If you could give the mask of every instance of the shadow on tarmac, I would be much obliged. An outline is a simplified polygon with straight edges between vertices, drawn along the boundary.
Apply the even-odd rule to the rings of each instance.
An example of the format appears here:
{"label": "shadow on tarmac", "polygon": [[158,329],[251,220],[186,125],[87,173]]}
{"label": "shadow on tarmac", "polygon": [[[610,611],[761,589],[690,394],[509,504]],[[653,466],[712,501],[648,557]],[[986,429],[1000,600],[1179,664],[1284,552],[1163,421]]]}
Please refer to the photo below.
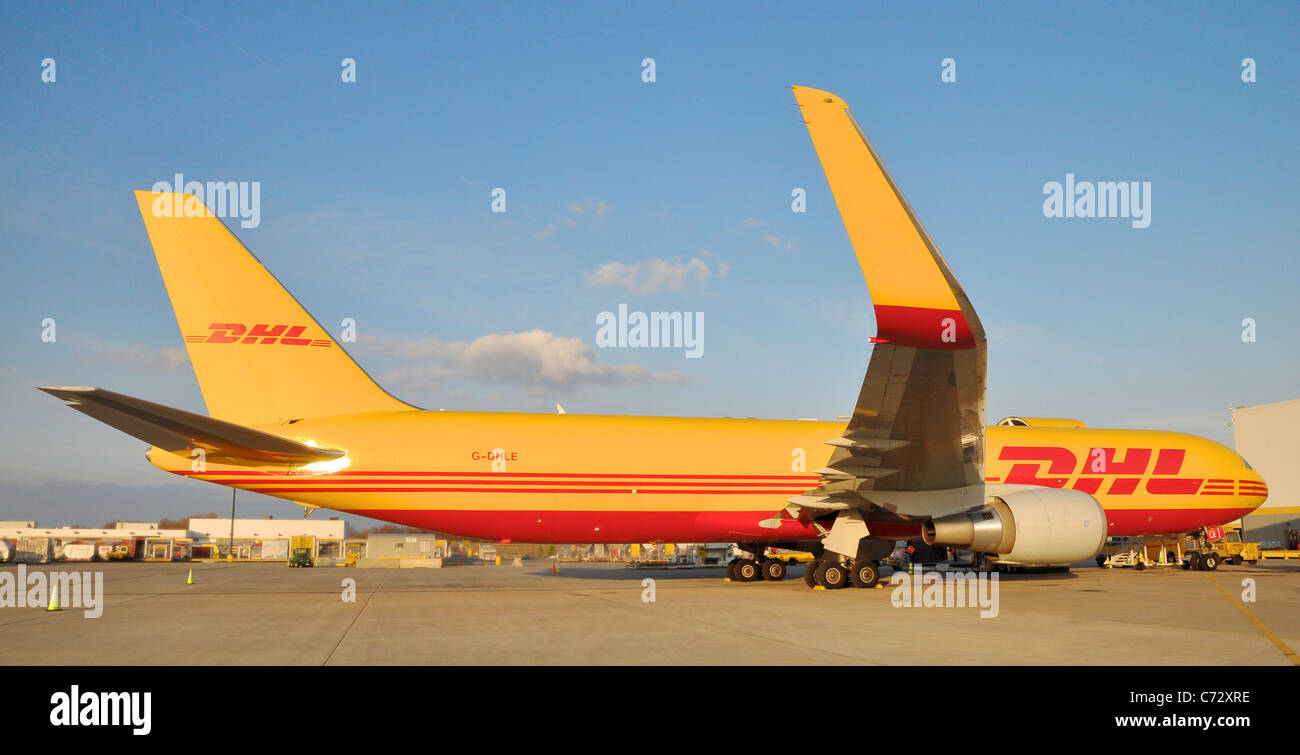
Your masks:
{"label": "shadow on tarmac", "polygon": [[[683,580],[724,581],[726,574],[724,565],[685,569],[627,568],[612,564],[586,564],[578,562],[560,565],[558,573],[553,575],[548,571],[540,575],[579,579],[609,581],[639,581],[648,576],[656,580]],[[1072,571],[1052,571],[1048,572],[999,572],[999,580],[1011,582],[1045,582],[1071,580],[1080,578]],[[785,581],[802,580],[805,567],[789,567]],[[881,582],[887,584],[894,573],[888,566],[881,569]],[[942,574],[946,573],[926,568],[922,574]],[[954,573],[968,571],[963,569],[953,569]]]}

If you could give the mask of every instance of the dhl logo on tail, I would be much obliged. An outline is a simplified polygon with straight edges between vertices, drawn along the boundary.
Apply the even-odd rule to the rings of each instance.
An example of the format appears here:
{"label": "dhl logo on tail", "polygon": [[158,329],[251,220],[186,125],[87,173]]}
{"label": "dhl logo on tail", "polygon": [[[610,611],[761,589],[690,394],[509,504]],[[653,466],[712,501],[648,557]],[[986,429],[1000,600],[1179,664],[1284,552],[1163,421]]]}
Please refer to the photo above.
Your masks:
{"label": "dhl logo on tail", "polygon": [[185,336],[186,343],[235,343],[268,345],[277,343],[290,346],[306,346],[331,347],[332,341],[325,339],[299,338],[308,326],[303,325],[283,325],[253,324],[251,328],[241,323],[213,323],[208,326],[212,332],[206,336],[198,335]]}

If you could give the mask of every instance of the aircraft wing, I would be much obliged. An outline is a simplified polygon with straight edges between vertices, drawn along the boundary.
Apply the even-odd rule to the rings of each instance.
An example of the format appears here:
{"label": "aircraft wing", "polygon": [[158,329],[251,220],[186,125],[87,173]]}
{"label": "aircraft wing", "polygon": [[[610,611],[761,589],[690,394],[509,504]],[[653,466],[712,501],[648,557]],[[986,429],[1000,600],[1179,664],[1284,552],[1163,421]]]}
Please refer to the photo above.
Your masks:
{"label": "aircraft wing", "polygon": [[70,407],[156,447],[185,456],[198,447],[204,450],[208,459],[251,464],[299,464],[332,460],[345,455],[343,451],[315,447],[251,428],[93,387],[39,387],[42,391],[66,401]]}
{"label": "aircraft wing", "polygon": [[962,288],[841,99],[832,93],[796,86],[793,90],[870,291],[879,330],[864,382],[843,436],[827,441],[833,448],[819,486],[791,499],[790,515],[819,516],[830,512],[877,507],[905,517],[937,517],[983,505],[986,366],[986,338],[981,323]]}

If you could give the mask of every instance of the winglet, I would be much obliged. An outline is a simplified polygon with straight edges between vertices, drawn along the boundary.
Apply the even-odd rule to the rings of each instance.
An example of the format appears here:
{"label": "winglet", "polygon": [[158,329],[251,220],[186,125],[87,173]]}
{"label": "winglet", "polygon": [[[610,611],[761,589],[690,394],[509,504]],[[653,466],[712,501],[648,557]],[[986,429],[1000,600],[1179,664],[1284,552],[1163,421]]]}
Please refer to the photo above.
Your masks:
{"label": "winglet", "polygon": [[879,332],[872,342],[939,350],[974,349],[976,339],[984,340],[984,330],[966,295],[841,98],[828,92],[794,85],[793,90],[872,296]]}

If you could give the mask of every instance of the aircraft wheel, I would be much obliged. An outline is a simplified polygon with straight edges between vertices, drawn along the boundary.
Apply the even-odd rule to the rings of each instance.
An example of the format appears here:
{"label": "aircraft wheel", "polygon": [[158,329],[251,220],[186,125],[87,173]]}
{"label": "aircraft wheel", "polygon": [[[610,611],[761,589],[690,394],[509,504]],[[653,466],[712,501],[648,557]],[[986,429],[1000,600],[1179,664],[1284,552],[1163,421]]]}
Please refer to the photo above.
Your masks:
{"label": "aircraft wheel", "polygon": [[805,569],[803,579],[805,583],[810,589],[817,585],[815,574],[817,563],[813,562],[805,563]]}
{"label": "aircraft wheel", "polygon": [[1203,570],[1212,571],[1216,570],[1220,562],[1219,556],[1215,553],[1207,553],[1202,559]]}
{"label": "aircraft wheel", "polygon": [[736,566],[735,571],[738,581],[745,582],[752,582],[763,578],[758,563],[751,559],[742,559]]}
{"label": "aircraft wheel", "polygon": [[848,582],[848,570],[838,562],[823,561],[816,571],[817,583],[828,589],[839,589],[845,587]]}
{"label": "aircraft wheel", "polygon": [[862,588],[872,588],[879,582],[879,569],[877,563],[873,561],[864,559],[860,562],[855,561],[853,564],[849,574],[851,582],[855,587]]}
{"label": "aircraft wheel", "polygon": [[1198,571],[1203,570],[1203,566],[1201,556],[1201,554],[1195,552],[1189,555],[1188,560],[1190,565],[1190,569]]}
{"label": "aircraft wheel", "polygon": [[761,565],[762,573],[763,578],[770,581],[780,581],[785,578],[787,570],[785,563],[777,559],[770,559]]}
{"label": "aircraft wheel", "polygon": [[733,559],[727,563],[726,570],[726,574],[727,578],[734,582],[739,580],[736,574],[735,569],[738,563],[739,559]]}

